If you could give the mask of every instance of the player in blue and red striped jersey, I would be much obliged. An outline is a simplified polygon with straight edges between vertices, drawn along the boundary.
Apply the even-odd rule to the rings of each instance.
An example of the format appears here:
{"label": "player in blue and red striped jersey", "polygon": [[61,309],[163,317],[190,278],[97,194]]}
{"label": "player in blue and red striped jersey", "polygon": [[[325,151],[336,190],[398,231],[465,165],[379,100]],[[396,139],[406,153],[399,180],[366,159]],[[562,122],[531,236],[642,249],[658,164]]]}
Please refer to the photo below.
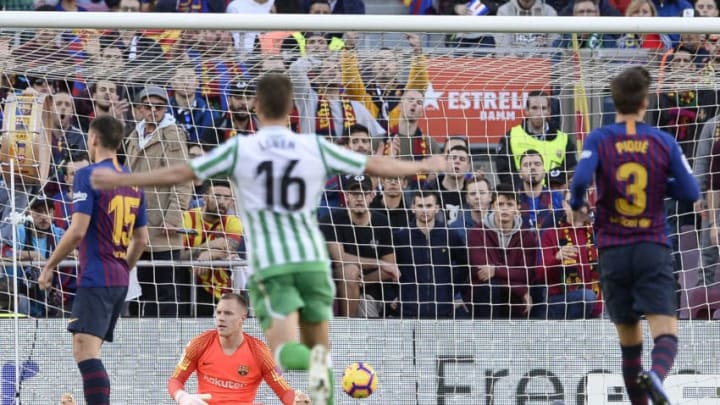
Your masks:
{"label": "player in blue and red striped jersey", "polygon": [[[692,175],[692,170],[673,136],[641,122],[648,106],[648,90],[651,80],[648,71],[639,66],[626,69],[611,82],[612,97],[617,110],[616,123],[594,130],[585,141],[583,151],[573,179],[571,206],[576,211],[582,206],[586,190],[595,176],[598,196],[595,226],[599,251],[600,281],[610,318],[616,327],[621,347],[623,376],[629,397],[633,405],[647,405],[649,396],[655,405],[670,404],[662,382],[672,366],[677,353],[677,330],[675,284],[670,245],[665,230],[664,198],[668,195],[680,201],[695,202],[699,197],[699,187]],[[647,320],[654,341],[651,370],[643,371],[641,363],[643,332],[640,320],[643,314]]]}
{"label": "player in blue and red striped jersey", "polygon": [[130,171],[117,163],[116,152],[121,145],[124,136],[123,123],[109,116],[103,116],[92,121],[89,130],[88,148],[91,160],[95,163],[76,172],[73,188],[73,212],[70,225],[43,269],[38,281],[41,289],[50,288],[56,266],[79,245],[79,265],[77,291],[67,329],[73,334],[73,353],[83,378],[84,397],[88,405],[110,404],[110,381],[100,357],[100,351],[103,341],[112,342],[115,325],[124,305],[129,279],[129,270],[136,264],[148,241],[144,196],[142,191],[133,187],[122,187],[112,191],[93,190],[90,185],[90,175],[95,169],[104,168],[125,172]]}

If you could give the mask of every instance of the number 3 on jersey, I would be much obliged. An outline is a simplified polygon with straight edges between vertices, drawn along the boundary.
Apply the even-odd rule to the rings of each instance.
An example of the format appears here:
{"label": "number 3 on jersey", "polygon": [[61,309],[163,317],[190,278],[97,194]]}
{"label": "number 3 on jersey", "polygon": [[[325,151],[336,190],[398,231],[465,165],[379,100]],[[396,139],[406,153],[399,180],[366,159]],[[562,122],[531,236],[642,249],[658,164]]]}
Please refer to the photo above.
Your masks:
{"label": "number 3 on jersey", "polygon": [[113,229],[112,238],[115,245],[127,248],[133,233],[136,217],[136,210],[140,205],[140,198],[117,195],[110,200],[108,210],[113,216]]}
{"label": "number 3 on jersey", "polygon": [[647,204],[647,195],[646,190],[648,183],[648,175],[647,170],[643,165],[633,162],[628,162],[619,166],[616,172],[616,180],[619,182],[627,183],[625,190],[626,198],[618,198],[615,202],[615,207],[618,213],[627,216],[638,216],[645,212]]}

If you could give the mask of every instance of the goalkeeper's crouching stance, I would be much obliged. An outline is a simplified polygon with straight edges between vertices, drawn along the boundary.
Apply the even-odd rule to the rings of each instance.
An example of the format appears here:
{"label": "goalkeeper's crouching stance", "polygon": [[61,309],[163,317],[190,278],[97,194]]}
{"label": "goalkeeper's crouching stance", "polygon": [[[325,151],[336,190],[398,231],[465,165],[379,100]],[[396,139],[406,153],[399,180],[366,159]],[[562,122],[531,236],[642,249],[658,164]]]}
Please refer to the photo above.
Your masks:
{"label": "goalkeeper's crouching stance", "polygon": [[[292,389],[281,374],[268,347],[261,341],[243,332],[243,325],[248,313],[248,303],[241,295],[229,293],[222,296],[216,307],[215,316],[215,329],[207,331],[193,338],[187,345],[181,359],[168,382],[168,392],[179,405],[254,405],[257,391],[262,381],[266,381],[284,405],[310,405],[310,400],[306,394]],[[198,394],[191,394],[184,390],[185,383],[193,372],[197,372]]]}

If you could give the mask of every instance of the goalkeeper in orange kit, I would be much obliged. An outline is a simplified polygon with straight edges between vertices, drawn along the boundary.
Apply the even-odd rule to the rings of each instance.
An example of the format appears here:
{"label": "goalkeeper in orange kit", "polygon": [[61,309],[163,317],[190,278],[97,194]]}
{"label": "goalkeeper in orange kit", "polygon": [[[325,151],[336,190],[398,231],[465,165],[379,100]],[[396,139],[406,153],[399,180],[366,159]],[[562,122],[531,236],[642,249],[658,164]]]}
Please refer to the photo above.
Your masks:
{"label": "goalkeeper in orange kit", "polygon": [[[168,383],[168,391],[178,405],[253,405],[260,383],[265,380],[284,405],[310,405],[309,397],[303,392],[293,390],[282,376],[267,345],[258,339],[243,332],[243,323],[247,319],[248,303],[242,296],[233,293],[223,294],[217,305],[215,313],[215,330],[209,330],[193,338],[188,344]],[[190,394],[184,390],[185,383],[193,372],[197,372],[198,394]]]}

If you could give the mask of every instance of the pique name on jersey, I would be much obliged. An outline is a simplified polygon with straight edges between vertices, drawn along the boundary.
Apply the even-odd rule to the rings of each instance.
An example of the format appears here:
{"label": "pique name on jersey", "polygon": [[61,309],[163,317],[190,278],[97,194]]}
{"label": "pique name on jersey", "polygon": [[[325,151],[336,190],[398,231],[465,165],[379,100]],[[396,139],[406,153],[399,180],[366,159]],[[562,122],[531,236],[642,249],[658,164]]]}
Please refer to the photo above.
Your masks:
{"label": "pique name on jersey", "polygon": [[271,148],[278,149],[295,149],[295,141],[288,139],[276,137],[268,137],[263,139],[258,142],[258,145],[262,150],[266,150]]}
{"label": "pique name on jersey", "polygon": [[629,153],[637,153],[646,154],[649,146],[648,140],[625,140],[614,143],[618,154]]}

